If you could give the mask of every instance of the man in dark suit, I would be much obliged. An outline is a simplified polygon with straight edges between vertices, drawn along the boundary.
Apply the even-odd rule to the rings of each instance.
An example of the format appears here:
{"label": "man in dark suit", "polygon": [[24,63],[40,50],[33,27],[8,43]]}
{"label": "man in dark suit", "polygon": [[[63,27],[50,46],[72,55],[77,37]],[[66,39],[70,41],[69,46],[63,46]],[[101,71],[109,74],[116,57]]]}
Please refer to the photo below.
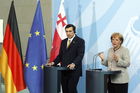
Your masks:
{"label": "man in dark suit", "polygon": [[60,62],[61,62],[61,66],[64,67],[68,67],[69,69],[73,69],[75,70],[62,71],[61,80],[62,87],[63,93],[77,93],[77,86],[80,76],[82,76],[82,61],[84,54],[85,48],[85,44],[84,40],[79,37],[75,34],[76,32],[75,33],[76,27],[74,25],[70,24],[66,25],[65,29],[67,37],[66,39],[62,40],[60,49],[59,54],[54,61],[55,62],[51,62],[47,64],[50,65],[56,65]]}

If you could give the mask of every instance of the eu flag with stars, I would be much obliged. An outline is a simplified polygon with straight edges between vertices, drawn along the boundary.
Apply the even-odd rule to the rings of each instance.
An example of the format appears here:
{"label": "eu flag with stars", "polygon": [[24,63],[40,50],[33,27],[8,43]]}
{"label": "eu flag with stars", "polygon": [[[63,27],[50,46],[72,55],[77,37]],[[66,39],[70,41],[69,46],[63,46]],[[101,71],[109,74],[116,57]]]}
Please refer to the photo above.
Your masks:
{"label": "eu flag with stars", "polygon": [[43,93],[43,79],[44,81],[43,76],[44,78],[43,74],[43,70],[44,66],[47,61],[47,55],[46,42],[44,28],[42,14],[40,3],[40,1],[38,1],[36,10],[34,18],[31,29],[29,36],[27,49],[26,53],[25,62],[25,69],[24,67],[25,73],[25,78],[26,84],[30,92],[31,93]]}

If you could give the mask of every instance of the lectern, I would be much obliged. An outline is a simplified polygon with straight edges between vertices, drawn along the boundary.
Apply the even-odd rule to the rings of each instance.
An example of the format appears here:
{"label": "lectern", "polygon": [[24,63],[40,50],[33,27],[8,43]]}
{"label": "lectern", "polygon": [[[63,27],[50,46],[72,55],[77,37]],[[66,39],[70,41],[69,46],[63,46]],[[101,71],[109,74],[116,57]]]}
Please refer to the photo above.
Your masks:
{"label": "lectern", "polygon": [[109,75],[113,75],[121,73],[121,71],[108,71],[98,70],[94,69],[96,70],[86,70],[86,93],[107,93],[107,79]]}
{"label": "lectern", "polygon": [[64,67],[56,67],[52,66],[52,67],[45,66],[44,71],[44,93],[59,93],[60,91],[60,85],[61,71],[66,70],[70,70],[68,68]]}

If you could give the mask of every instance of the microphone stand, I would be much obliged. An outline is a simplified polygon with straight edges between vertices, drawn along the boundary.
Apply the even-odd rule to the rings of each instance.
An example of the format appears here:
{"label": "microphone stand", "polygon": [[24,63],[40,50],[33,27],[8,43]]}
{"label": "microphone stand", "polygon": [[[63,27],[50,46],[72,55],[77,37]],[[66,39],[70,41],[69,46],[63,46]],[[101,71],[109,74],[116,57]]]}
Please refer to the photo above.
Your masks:
{"label": "microphone stand", "polygon": [[102,52],[98,53],[97,54],[93,56],[93,66],[94,64],[93,70],[99,71],[103,69],[97,69],[96,66],[96,61],[99,54],[102,53]]}
{"label": "microphone stand", "polygon": [[93,56],[93,70],[96,70],[96,57],[99,55],[97,54]]}

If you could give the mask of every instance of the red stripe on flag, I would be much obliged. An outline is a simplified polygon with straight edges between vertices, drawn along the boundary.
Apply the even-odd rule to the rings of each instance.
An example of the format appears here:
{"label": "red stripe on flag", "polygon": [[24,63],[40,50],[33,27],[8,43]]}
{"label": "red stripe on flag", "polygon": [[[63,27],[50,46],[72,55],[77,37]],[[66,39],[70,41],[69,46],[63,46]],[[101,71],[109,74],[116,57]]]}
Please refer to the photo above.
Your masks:
{"label": "red stripe on flag", "polygon": [[3,46],[5,50],[8,57],[8,63],[11,70],[14,83],[16,87],[17,91],[19,91],[23,89],[25,89],[25,84],[23,80],[24,80],[23,75],[23,67],[20,55],[17,48],[13,38],[9,24],[7,24],[6,31],[5,35],[4,42]]}
{"label": "red stripe on flag", "polygon": [[56,29],[55,30],[54,37],[51,51],[50,56],[51,54],[50,58],[50,62],[54,61],[54,60],[57,56],[59,53],[60,45],[62,40],[61,39]]}

